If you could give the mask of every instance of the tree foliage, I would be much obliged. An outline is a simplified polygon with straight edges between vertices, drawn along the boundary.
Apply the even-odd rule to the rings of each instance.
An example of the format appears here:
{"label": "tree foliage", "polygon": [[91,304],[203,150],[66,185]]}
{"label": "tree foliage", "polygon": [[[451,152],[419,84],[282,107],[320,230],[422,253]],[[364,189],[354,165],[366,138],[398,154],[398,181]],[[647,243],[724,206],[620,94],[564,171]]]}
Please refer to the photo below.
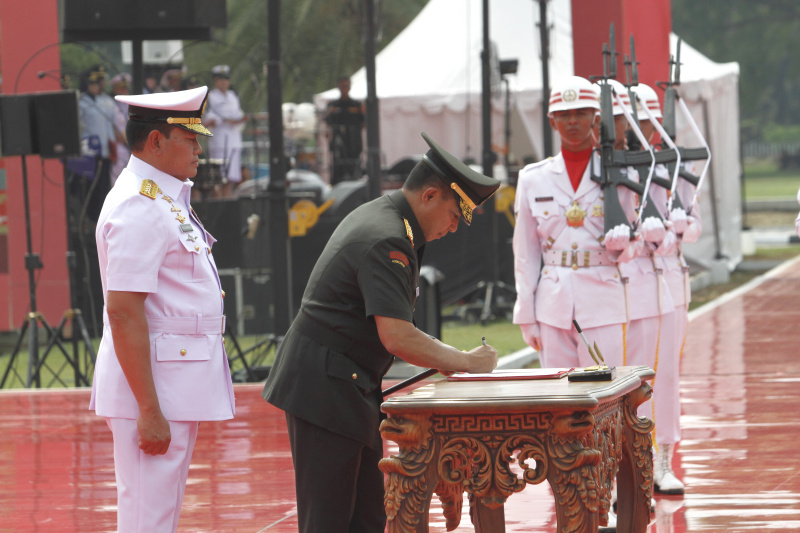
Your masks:
{"label": "tree foliage", "polygon": [[800,2],[794,0],[672,0],[672,30],[714,61],[723,62],[737,61],[740,66],[740,104],[744,140],[760,140],[776,126],[800,124],[800,100],[794,96],[800,91],[800,62],[797,54],[800,49]]}
{"label": "tree foliage", "polygon": [[[364,64],[363,23],[364,0],[284,0],[281,4],[281,78],[284,101],[302,102],[311,100],[314,94],[334,87],[339,76],[352,74]],[[185,63],[190,71],[210,78],[208,73],[213,65],[223,63],[232,67],[232,83],[236,88],[244,107],[251,111],[266,110],[266,76],[268,57],[267,31],[268,25],[268,0],[228,0],[228,27],[218,32],[212,42],[187,43],[185,47]],[[376,2],[380,16],[378,50],[387,44],[412,20],[428,0],[395,0],[388,2]]]}

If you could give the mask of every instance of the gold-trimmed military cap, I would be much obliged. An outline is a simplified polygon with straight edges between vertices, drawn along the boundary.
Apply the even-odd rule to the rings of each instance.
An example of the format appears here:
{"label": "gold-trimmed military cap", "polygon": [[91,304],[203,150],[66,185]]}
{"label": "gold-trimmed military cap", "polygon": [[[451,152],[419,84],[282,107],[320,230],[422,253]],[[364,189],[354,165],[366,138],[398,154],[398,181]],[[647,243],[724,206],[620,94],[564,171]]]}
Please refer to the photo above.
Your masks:
{"label": "gold-trimmed military cap", "polygon": [[469,225],[472,220],[472,211],[490,198],[500,186],[501,182],[477,172],[445,150],[430,138],[424,131],[421,135],[431,148],[421,159],[426,164],[438,175],[447,182],[457,195],[461,211],[465,222]]}
{"label": "gold-trimmed military cap", "polygon": [[86,80],[90,83],[98,83],[99,81],[107,78],[107,72],[105,66],[101,64],[93,66],[86,71],[84,75]]}
{"label": "gold-trimmed military cap", "polygon": [[205,86],[189,89],[189,90],[141,95],[119,95],[114,97],[118,101],[129,104],[128,120],[147,122],[161,122],[171,124],[192,132],[207,136],[214,136],[209,130],[201,124],[201,119],[205,109],[209,89]]}
{"label": "gold-trimmed military cap", "polygon": [[212,77],[220,77],[224,78],[229,79],[231,70],[228,65],[216,65],[211,69]]}

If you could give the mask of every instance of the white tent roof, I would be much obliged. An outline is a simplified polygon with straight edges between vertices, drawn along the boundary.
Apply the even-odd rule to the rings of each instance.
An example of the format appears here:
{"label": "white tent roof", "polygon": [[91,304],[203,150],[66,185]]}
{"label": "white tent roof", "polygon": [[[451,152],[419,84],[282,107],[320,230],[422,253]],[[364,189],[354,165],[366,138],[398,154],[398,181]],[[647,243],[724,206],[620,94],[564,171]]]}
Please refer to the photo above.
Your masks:
{"label": "white tent roof", "polygon": [[[388,45],[376,56],[377,93],[380,99],[425,95],[435,96],[468,94],[481,91],[481,71],[480,54],[483,47],[483,31],[482,0],[431,0],[411,23]],[[490,34],[499,54],[499,59],[519,59],[518,73],[511,77],[512,90],[542,87],[542,77],[538,26],[538,3],[532,0],[491,0],[490,5]],[[573,74],[571,18],[570,0],[554,0],[550,2],[548,23],[554,24],[551,47],[554,60],[550,64],[551,80]],[[358,99],[366,99],[366,73],[363,67],[352,76],[351,97]],[[338,91],[333,89],[319,95],[324,101],[338,98]]]}

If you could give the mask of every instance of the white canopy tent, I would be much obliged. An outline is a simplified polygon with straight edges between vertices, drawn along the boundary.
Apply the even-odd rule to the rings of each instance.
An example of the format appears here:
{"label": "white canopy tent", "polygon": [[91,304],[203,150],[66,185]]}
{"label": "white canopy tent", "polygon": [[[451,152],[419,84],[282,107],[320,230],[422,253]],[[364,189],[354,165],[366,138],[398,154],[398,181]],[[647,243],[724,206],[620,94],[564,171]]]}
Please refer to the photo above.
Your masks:
{"label": "white canopy tent", "polygon": [[[431,0],[419,14],[376,58],[376,84],[380,113],[380,141],[384,166],[425,151],[427,147],[419,134],[423,130],[456,155],[481,162],[481,51],[483,47],[482,0]],[[713,156],[713,164],[701,200],[705,230],[700,242],[686,247],[687,254],[706,267],[719,256],[725,256],[730,269],[741,260],[739,232],[741,226],[739,145],[738,136],[738,63],[716,64],[684,43],[682,47],[682,84],[679,91],[708,140]],[[518,59],[518,73],[507,76],[511,97],[509,153],[512,161],[539,160],[543,152],[542,105],[542,70],[539,41],[539,4],[531,0],[491,0],[490,5],[490,32],[495,60]],[[552,26],[549,71],[551,83],[574,73],[570,0],[551,0],[548,4],[548,24]],[[492,143],[496,152],[505,152],[505,87],[503,81],[495,79],[492,103]],[[362,68],[351,77],[351,98],[366,99],[366,71]],[[689,146],[701,146],[694,139],[688,126],[678,113],[679,140]],[[333,89],[315,96],[315,103],[319,109],[338,96],[338,90]],[[714,216],[710,201],[713,182],[719,231],[718,241],[713,228]],[[675,49],[675,35],[671,39],[671,50]]]}

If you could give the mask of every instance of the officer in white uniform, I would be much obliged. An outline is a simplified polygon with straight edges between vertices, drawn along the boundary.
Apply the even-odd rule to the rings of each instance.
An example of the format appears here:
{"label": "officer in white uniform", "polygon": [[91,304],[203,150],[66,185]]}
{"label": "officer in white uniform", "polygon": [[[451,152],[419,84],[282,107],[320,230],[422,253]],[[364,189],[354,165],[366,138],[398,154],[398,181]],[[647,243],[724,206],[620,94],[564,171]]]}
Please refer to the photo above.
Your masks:
{"label": "officer in white uniform", "polygon": [[165,532],[176,531],[199,421],[230,420],[234,414],[234,396],[222,337],[225,325],[221,288],[211,249],[215,239],[206,232],[189,205],[190,191],[201,151],[197,135],[212,135],[200,122],[208,88],[202,87],[186,91],[116,97],[130,106],[126,133],[133,155],[105,200],[95,231],[105,304],[104,330],[96,364],[90,408],[106,419],[113,435],[118,499],[118,532]]}
{"label": "officer in white uniform", "polygon": [[[623,224],[604,234],[604,195],[600,185],[590,178],[601,174],[599,155],[592,152],[592,127],[598,119],[599,102],[592,84],[584,78],[571,77],[554,86],[549,103],[550,124],[560,134],[562,149],[556,157],[525,167],[520,173],[515,198],[516,223],[513,240],[517,297],[513,314],[513,323],[520,324],[525,341],[540,352],[542,367],[586,367],[594,363],[572,323],[576,319],[590,343],[596,342],[609,365],[621,365],[624,346],[623,326],[627,318],[624,290],[617,263],[620,252],[630,246],[630,228]],[[575,154],[584,154],[586,167],[573,185],[567,166],[573,164]],[[635,194],[619,187],[621,202],[629,218],[633,215]],[[631,169],[629,179],[635,178]]]}
{"label": "officer in white uniform", "polygon": [[223,196],[228,196],[232,190],[242,181],[241,164],[241,154],[243,145],[241,129],[247,118],[242,109],[237,95],[230,87],[230,76],[231,68],[227,65],[216,65],[212,70],[214,88],[208,95],[208,113],[205,121],[208,126],[214,128],[214,136],[208,142],[209,158],[223,160],[223,174],[228,180]]}
{"label": "officer in white uniform", "polygon": [[[653,261],[668,290],[660,289],[659,295],[662,299],[662,309],[669,299],[671,306],[662,310],[658,348],[651,361],[645,363],[656,371],[653,387],[652,405],[648,402],[640,407],[639,414],[653,419],[655,423],[655,439],[656,451],[654,465],[655,491],[668,494],[684,494],[684,485],[674,474],[671,464],[675,444],[680,441],[680,397],[679,393],[680,359],[688,324],[688,307],[690,300],[690,291],[688,269],[680,248],[680,242],[692,243],[698,239],[702,229],[699,206],[675,207],[667,214],[668,190],[657,185],[650,188],[651,199],[661,215],[668,221],[669,232],[660,248],[655,250]],[[652,139],[655,129],[645,115],[644,105],[657,120],[663,117],[656,91],[644,84],[632,87],[637,99],[638,116],[641,130],[648,141]],[[680,178],[676,190],[682,201],[689,203],[693,199],[694,185]],[[660,165],[656,167],[657,176],[671,178],[666,168]],[[647,304],[644,298],[631,291],[632,296],[643,306]],[[633,359],[630,364],[640,364]]]}

